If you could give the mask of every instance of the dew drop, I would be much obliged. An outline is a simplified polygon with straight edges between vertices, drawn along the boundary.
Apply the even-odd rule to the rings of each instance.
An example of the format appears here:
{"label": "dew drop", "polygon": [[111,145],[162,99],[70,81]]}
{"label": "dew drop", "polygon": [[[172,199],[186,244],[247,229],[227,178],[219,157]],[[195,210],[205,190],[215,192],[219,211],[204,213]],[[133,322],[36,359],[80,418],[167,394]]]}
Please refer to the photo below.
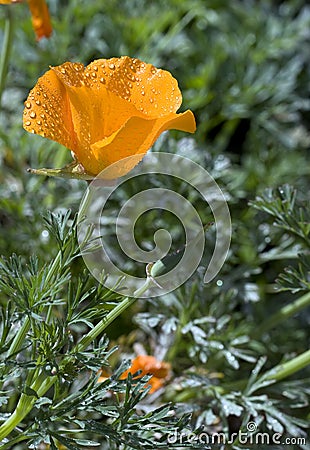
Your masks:
{"label": "dew drop", "polygon": [[40,117],[44,119],[45,118],[45,114],[43,112],[42,114],[41,112]]}
{"label": "dew drop", "polygon": [[60,68],[62,69],[60,70],[62,74],[66,74],[66,70],[64,68]]}
{"label": "dew drop", "polygon": [[39,106],[41,104],[40,100],[36,100],[35,103]]}
{"label": "dew drop", "polygon": [[29,120],[25,122],[26,127],[27,126],[30,126],[31,124],[31,120],[30,122]]}
{"label": "dew drop", "polygon": [[29,109],[31,108],[31,104],[28,100],[25,104],[26,108]]}
{"label": "dew drop", "polygon": [[91,74],[93,78],[97,78],[95,77],[97,76],[95,72],[91,72],[93,73]]}
{"label": "dew drop", "polygon": [[38,120],[37,123],[39,126],[42,125],[42,121],[40,120]]}
{"label": "dew drop", "polygon": [[97,66],[93,66],[93,69],[96,73],[98,71],[98,67]]}
{"label": "dew drop", "polygon": [[109,63],[109,68],[112,70],[116,69],[115,68],[115,64],[111,63],[110,65]]}
{"label": "dew drop", "polygon": [[141,91],[141,95],[144,96],[145,95],[145,91]]}
{"label": "dew drop", "polygon": [[100,81],[101,83],[105,84],[106,82],[104,78],[102,77],[101,76]]}
{"label": "dew drop", "polygon": [[35,131],[34,129],[33,129],[31,129],[31,133],[33,133],[34,135]]}
{"label": "dew drop", "polygon": [[154,102],[153,98],[150,98],[150,103],[153,103]]}
{"label": "dew drop", "polygon": [[30,114],[29,114],[32,119],[34,119],[36,117],[36,113],[33,111],[31,111]]}

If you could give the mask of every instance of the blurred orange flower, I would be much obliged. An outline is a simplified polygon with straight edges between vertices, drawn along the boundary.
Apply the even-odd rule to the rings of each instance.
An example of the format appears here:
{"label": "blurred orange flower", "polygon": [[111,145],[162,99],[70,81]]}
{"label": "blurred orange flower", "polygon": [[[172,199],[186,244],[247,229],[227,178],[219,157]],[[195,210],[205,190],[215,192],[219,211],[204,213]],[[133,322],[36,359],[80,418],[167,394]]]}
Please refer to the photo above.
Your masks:
{"label": "blurred orange flower", "polygon": [[152,376],[146,385],[151,386],[150,393],[154,392],[164,385],[165,382],[169,376],[170,369],[171,367],[169,363],[158,361],[154,356],[144,355],[138,355],[132,362],[131,367],[122,374],[120,378],[125,380],[130,372],[133,376],[136,372],[141,371],[139,378],[145,375],[152,375]]}
{"label": "blurred orange flower", "polygon": [[[37,41],[44,37],[49,37],[52,32],[52,28],[48,8],[45,0],[27,0],[31,14],[33,27],[36,35]],[[20,3],[24,0],[0,0],[0,4],[5,4]]]}
{"label": "blurred orange flower", "polygon": [[[45,0],[27,0],[31,14],[32,24],[34,30],[38,41],[44,37],[49,37],[52,33],[53,29],[51,23],[47,5]],[[0,0],[0,4],[7,5],[13,3],[21,3],[25,0]]]}
{"label": "blurred orange flower", "polygon": [[127,164],[119,166],[115,173],[110,172],[108,178],[115,178],[127,173],[137,164],[163,131],[170,129],[175,129],[193,133],[196,128],[194,114],[189,110],[180,114],[175,114],[182,102],[182,96],[177,82],[169,72],[156,68],[137,59],[125,56],[118,58],[96,60],[85,67],[79,63],[67,62],[57,67],[53,67],[42,76],[31,91],[25,104],[23,125],[26,130],[49,138],[65,146],[73,152],[78,162],[86,172],[95,176],[108,166],[129,156],[133,156]]}
{"label": "blurred orange flower", "polygon": [[44,37],[48,38],[52,34],[52,28],[48,8],[45,0],[28,0],[29,7],[31,12],[32,20],[33,27],[36,35],[37,41]]}

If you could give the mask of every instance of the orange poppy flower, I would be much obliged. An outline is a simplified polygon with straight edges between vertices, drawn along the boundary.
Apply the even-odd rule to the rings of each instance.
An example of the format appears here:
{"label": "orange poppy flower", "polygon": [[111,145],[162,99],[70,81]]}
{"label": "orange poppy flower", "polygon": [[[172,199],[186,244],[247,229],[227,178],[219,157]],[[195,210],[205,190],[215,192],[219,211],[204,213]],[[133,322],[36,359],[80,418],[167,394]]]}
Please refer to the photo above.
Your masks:
{"label": "orange poppy flower", "polygon": [[42,76],[31,91],[25,104],[23,125],[26,130],[49,138],[65,146],[73,152],[78,163],[83,166],[85,172],[95,176],[112,164],[130,156],[130,161],[118,167],[116,173],[111,172],[107,178],[115,178],[128,172],[137,164],[163,131],[170,129],[176,129],[193,133],[196,128],[194,114],[189,110],[180,114],[176,114],[183,100],[177,82],[169,72],[156,68],[137,59],[124,56],[119,58],[97,60],[85,67],[79,63],[67,62],[57,67],[53,67]]}
{"label": "orange poppy flower", "polygon": [[[31,14],[32,25],[38,41],[44,37],[50,37],[53,31],[47,5],[45,0],[28,0],[28,3]],[[24,0],[0,0],[0,4],[4,5],[8,5],[12,3],[22,3]]]}
{"label": "orange poppy flower", "polygon": [[145,375],[152,375],[152,376],[146,385],[151,385],[150,393],[154,392],[164,385],[165,380],[169,377],[170,368],[170,364],[165,362],[158,361],[154,356],[144,355],[138,355],[132,362],[131,367],[122,374],[120,378],[125,380],[130,372],[133,376],[136,372],[141,371],[139,378]]}
{"label": "orange poppy flower", "polygon": [[32,24],[36,35],[37,41],[44,37],[48,38],[52,32],[52,28],[48,8],[45,0],[28,0],[29,10],[30,8],[32,19]]}

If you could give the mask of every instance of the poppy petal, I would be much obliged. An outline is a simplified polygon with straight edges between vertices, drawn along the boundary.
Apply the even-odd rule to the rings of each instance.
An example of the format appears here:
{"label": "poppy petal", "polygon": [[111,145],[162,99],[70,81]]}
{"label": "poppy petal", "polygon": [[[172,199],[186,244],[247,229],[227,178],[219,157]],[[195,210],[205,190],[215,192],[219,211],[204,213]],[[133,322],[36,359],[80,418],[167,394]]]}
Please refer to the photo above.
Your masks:
{"label": "poppy petal", "polygon": [[161,117],[178,110],[182,102],[182,96],[178,86],[177,80],[167,71],[157,68],[150,64],[147,64],[137,59],[124,56],[120,58],[103,59],[95,61],[86,68],[91,76],[97,75],[97,79],[103,80],[108,90],[127,101],[132,103],[138,110],[149,117]]}
{"label": "poppy petal", "polygon": [[[188,110],[181,114],[176,114],[172,113],[167,116],[156,119],[149,119],[138,117],[133,117],[128,120],[121,129],[108,137],[91,145],[93,157],[91,161],[92,167],[85,166],[83,161],[81,161],[87,171],[94,173],[98,173],[110,165],[114,163],[130,156],[136,156],[127,161],[123,171],[121,171],[122,165],[110,169],[117,170],[117,176],[121,176],[130,170],[142,159],[144,155],[163,131],[170,129],[176,129],[193,133],[196,128],[195,119],[193,113]],[[112,177],[112,173],[109,172],[108,177]]]}
{"label": "poppy petal", "polygon": [[121,374],[120,379],[126,379],[130,372],[132,375],[140,371],[141,372],[138,378],[148,374],[153,375],[146,384],[151,386],[150,393],[154,392],[164,385],[165,381],[169,376],[170,371],[171,367],[169,363],[164,362],[157,360],[154,356],[148,355],[138,355],[132,362],[131,367]]}
{"label": "poppy petal", "polygon": [[35,87],[30,92],[25,105],[23,120],[23,126],[27,131],[41,135],[57,142],[65,146],[70,149],[74,149],[77,144],[77,138],[72,121],[70,103],[64,86],[55,74],[53,70],[49,70],[39,79]]}

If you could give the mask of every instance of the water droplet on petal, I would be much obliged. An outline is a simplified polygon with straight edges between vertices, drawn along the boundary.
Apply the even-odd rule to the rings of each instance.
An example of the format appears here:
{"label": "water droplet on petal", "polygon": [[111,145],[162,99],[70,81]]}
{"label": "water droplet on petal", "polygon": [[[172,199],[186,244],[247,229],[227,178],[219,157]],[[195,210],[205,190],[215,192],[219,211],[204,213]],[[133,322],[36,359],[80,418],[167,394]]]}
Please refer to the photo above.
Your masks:
{"label": "water droplet on petal", "polygon": [[36,113],[33,111],[31,111],[29,115],[30,115],[30,117],[34,119],[36,117]]}
{"label": "water droplet on petal", "polygon": [[39,107],[40,103],[41,105],[40,100],[36,100],[35,102]]}
{"label": "water droplet on petal", "polygon": [[31,104],[28,100],[25,104],[26,108],[29,109],[31,108]]}
{"label": "water droplet on petal", "polygon": [[112,70],[116,69],[115,68],[115,64],[111,63],[110,65],[109,63],[109,68]]}
{"label": "water droplet on petal", "polygon": [[31,120],[30,122],[29,120],[25,122],[26,127],[27,126],[30,126],[31,124]]}

